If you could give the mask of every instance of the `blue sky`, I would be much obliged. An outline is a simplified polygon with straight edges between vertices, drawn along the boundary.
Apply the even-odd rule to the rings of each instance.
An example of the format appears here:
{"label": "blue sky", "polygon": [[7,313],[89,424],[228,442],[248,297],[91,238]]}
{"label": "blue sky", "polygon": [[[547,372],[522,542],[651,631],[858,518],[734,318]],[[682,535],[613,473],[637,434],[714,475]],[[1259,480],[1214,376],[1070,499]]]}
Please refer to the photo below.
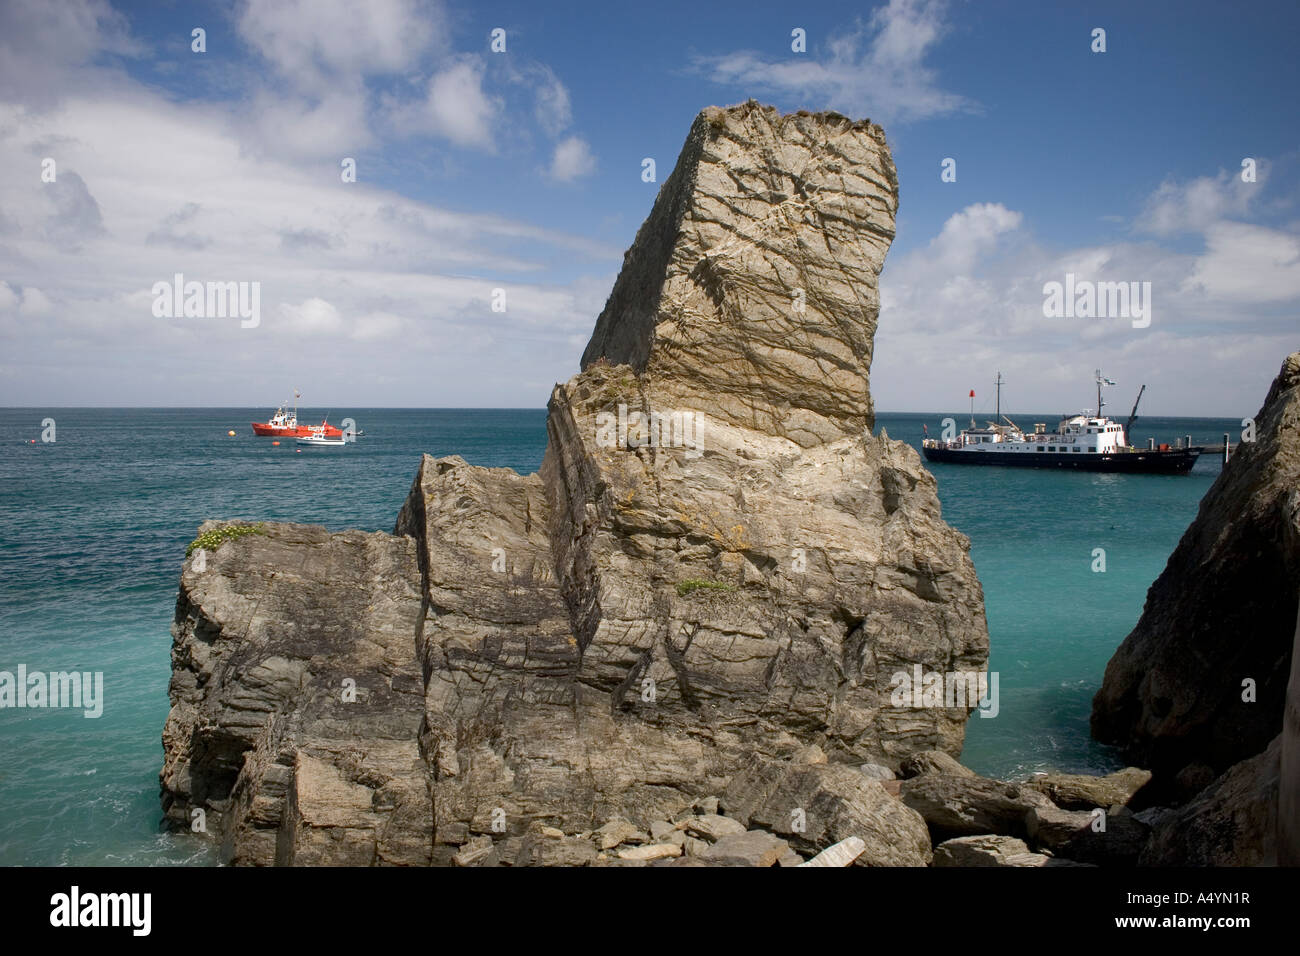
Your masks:
{"label": "blue sky", "polygon": [[[1299,346],[1300,248],[1297,4],[1077,4],[900,0],[878,4],[541,4],[248,0],[231,5],[17,0],[0,9],[0,322],[0,405],[268,405],[298,385],[315,405],[538,406],[571,374],[628,247],[659,186],[641,181],[642,158],[654,157],[662,183],[698,110],[754,97],[787,110],[832,108],[884,124],[900,175],[899,233],[886,263],[872,389],[879,409],[948,410],[1003,370],[1010,409],[1056,409],[1085,401],[1097,365],[1129,391],[1146,382],[1148,414],[1253,414],[1285,354]],[[1152,282],[1153,323],[1139,330],[1123,319],[1045,319],[1042,286],[1069,273],[1098,281]],[[155,317],[149,288],[179,271],[189,279],[261,282],[261,318],[255,329],[228,319]],[[357,159],[358,182],[340,182],[341,157]],[[191,52],[192,28],[206,30],[206,53]],[[807,53],[791,52],[793,28],[806,30]],[[506,53],[489,50],[490,32],[506,30]],[[1240,181],[1244,157],[1257,161],[1256,182]],[[941,182],[940,163],[956,159],[956,182]],[[1091,51],[1095,27],[1106,29],[1106,52]],[[489,308],[495,288],[506,289],[505,313]],[[57,181],[41,181],[42,160],[55,160]]]}

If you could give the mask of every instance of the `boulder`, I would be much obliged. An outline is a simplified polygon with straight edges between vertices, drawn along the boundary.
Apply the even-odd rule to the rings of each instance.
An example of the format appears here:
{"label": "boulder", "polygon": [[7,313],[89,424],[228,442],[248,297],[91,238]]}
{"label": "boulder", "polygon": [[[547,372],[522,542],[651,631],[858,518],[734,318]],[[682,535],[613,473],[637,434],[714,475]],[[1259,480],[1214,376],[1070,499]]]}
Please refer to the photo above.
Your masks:
{"label": "boulder", "polygon": [[1027,813],[1038,808],[1057,810],[1046,797],[1031,788],[978,776],[931,772],[902,781],[900,800],[924,819],[937,840],[966,835],[998,834],[1025,837],[1027,833]]}
{"label": "boulder", "polygon": [[787,842],[769,833],[759,830],[727,834],[697,855],[703,860],[713,865],[739,865],[761,867],[774,866],[790,849]]}
{"label": "boulder", "polygon": [[1000,866],[1014,865],[1008,860],[1019,855],[1030,854],[1026,843],[1018,838],[992,834],[950,838],[934,848],[933,865],[937,867]]}
{"label": "boulder", "polygon": [[1060,807],[1071,810],[1090,810],[1096,807],[1106,808],[1116,805],[1127,805],[1136,793],[1150,781],[1152,775],[1149,771],[1131,767],[1103,776],[1057,773],[1037,774],[1028,781],[1028,786],[1042,793]]}
{"label": "boulder", "polygon": [[930,842],[923,818],[886,793],[879,783],[864,777],[856,768],[840,765],[804,765],[771,761],[756,757],[730,783],[724,798],[731,814],[751,827],[761,827],[785,838],[797,850],[805,854],[816,854],[853,836],[863,841],[863,852],[853,861],[860,866],[927,866],[930,861]]}
{"label": "boulder", "polygon": [[862,854],[866,848],[864,841],[859,837],[853,836],[832,845],[805,862],[799,862],[795,865],[810,867],[844,867],[852,865]]}
{"label": "boulder", "polygon": [[905,779],[933,772],[957,776],[972,777],[978,776],[974,771],[964,766],[954,757],[943,751],[927,750],[909,755],[901,761],[899,776]]}

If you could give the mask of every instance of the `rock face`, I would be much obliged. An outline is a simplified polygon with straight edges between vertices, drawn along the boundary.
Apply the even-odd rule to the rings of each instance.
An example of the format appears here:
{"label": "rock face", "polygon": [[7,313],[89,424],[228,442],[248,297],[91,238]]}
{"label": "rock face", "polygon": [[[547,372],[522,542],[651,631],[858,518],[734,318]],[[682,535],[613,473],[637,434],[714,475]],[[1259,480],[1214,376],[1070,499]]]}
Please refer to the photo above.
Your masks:
{"label": "rock face", "polygon": [[[1285,866],[1300,866],[1300,620],[1298,620],[1292,655],[1292,663],[1279,757],[1278,863]],[[1296,511],[1300,509],[1300,494],[1291,499]]]}
{"label": "rock face", "polygon": [[[873,435],[868,375],[877,311],[876,279],[892,235],[898,185],[881,128],[831,113],[783,115],[754,103],[702,112],[632,249],[584,356],[582,373],[555,389],[549,404],[548,447],[540,473],[528,476],[425,456],[391,536],[279,526],[224,544],[203,573],[185,572],[178,608],[163,790],[169,817],[183,824],[194,807],[211,807],[229,859],[243,863],[342,862],[570,865],[593,862],[597,844],[575,837],[618,819],[644,832],[723,792],[777,840],[736,834],[734,859],[793,860],[856,836],[868,847],[857,863],[925,865],[931,852],[924,822],[856,768],[871,763],[892,770],[917,751],[959,754],[972,699],[951,698],[936,706],[894,705],[896,673],[981,674],[988,648],[982,596],[964,537],[941,521],[934,481],[909,445]],[[734,778],[756,766],[771,767],[771,790],[747,799]],[[653,864],[697,865],[696,837],[685,837],[683,857],[658,849]],[[345,676],[365,691],[364,707],[331,697]],[[818,830],[789,830],[789,812],[806,804]],[[647,849],[608,865],[648,865]],[[815,751],[826,763],[791,760]]]}
{"label": "rock face", "polygon": [[[1300,352],[1287,357],[1256,419],[1257,441],[1241,444],[1203,500],[1197,516],[1149,592],[1141,619],[1113,656],[1093,705],[1092,730],[1098,740],[1119,745],[1127,760],[1154,771],[1157,782],[1182,799],[1236,763],[1262,752],[1281,730],[1300,596],[1300,439]],[[1255,682],[1255,702],[1243,701],[1243,681]]]}
{"label": "rock face", "polygon": [[1271,866],[1279,863],[1276,838],[1278,826],[1279,757],[1281,742],[1279,738],[1261,753],[1236,765],[1185,805],[1162,819],[1138,861],[1144,866]]}
{"label": "rock face", "polygon": [[732,110],[709,108],[696,117],[676,167],[637,236],[581,361],[585,370],[598,360],[630,366],[661,407],[705,408],[713,419],[809,447],[847,436],[857,437],[874,422],[868,379],[878,308],[877,278],[892,239],[898,198],[896,171],[881,127],[832,114],[783,115],[753,103]]}
{"label": "rock face", "polygon": [[169,820],[189,830],[196,821],[192,810],[203,810],[206,832],[222,837],[224,858],[235,863],[429,863],[431,843],[418,832],[430,814],[430,800],[416,738],[424,710],[423,683],[413,640],[422,613],[414,541],[384,534],[328,533],[324,528],[268,523],[264,532],[229,542],[207,557],[200,571],[192,560],[183,571],[173,630],[171,708],[163,733],[162,805]]}

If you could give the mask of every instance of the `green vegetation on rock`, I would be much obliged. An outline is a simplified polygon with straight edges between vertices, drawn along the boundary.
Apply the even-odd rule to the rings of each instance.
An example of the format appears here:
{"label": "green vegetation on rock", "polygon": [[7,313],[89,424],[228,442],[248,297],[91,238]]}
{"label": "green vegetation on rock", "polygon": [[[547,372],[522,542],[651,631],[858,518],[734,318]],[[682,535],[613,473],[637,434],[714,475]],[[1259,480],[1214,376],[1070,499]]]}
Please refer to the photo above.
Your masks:
{"label": "green vegetation on rock", "polygon": [[260,522],[255,524],[232,524],[208,531],[195,538],[188,546],[186,552],[187,558],[197,549],[202,549],[208,551],[216,551],[224,542],[252,534],[265,534],[264,523]]}
{"label": "green vegetation on rock", "polygon": [[696,590],[703,589],[726,591],[735,591],[735,586],[730,583],[703,579],[688,579],[677,584],[676,589],[679,596],[684,596]]}

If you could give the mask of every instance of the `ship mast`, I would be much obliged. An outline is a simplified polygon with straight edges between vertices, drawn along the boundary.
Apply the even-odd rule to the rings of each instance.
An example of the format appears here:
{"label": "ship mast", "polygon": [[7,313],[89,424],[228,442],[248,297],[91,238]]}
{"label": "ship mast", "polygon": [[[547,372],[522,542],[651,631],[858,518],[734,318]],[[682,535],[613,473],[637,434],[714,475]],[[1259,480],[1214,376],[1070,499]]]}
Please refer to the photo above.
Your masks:
{"label": "ship mast", "polygon": [[1096,369],[1096,379],[1098,398],[1098,403],[1097,418],[1103,418],[1102,410],[1103,406],[1102,393],[1103,386],[1113,386],[1118,384],[1111,380],[1102,376],[1100,369]]}
{"label": "ship mast", "polygon": [[1000,412],[1000,391],[1001,385],[1005,383],[999,370],[995,382],[996,391],[995,408],[995,422],[1000,428],[1002,418]]}

